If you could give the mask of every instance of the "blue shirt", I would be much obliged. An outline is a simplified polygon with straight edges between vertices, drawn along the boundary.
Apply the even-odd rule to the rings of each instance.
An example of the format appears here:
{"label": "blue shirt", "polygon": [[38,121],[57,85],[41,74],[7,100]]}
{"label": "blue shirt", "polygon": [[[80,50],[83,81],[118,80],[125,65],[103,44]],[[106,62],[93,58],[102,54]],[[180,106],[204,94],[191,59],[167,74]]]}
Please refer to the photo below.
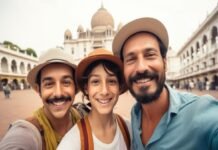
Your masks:
{"label": "blue shirt", "polygon": [[169,108],[167,112],[163,115],[160,121],[156,127],[151,137],[146,145],[142,144],[141,137],[142,130],[141,129],[141,107],[140,103],[137,103],[133,106],[131,114],[132,132],[133,139],[132,140],[132,149],[135,150],[207,150],[209,149],[214,150],[218,150],[218,101],[214,98],[208,95],[206,96],[197,96],[190,93],[182,93],[170,88],[171,87],[166,86],[169,92]]}

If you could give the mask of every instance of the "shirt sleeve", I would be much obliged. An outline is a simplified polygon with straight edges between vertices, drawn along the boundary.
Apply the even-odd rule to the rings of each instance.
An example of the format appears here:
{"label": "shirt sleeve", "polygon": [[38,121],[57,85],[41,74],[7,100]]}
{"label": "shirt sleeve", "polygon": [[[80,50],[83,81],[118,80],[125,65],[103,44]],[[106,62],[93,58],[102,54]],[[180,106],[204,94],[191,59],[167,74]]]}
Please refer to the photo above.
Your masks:
{"label": "shirt sleeve", "polygon": [[62,139],[60,143],[57,148],[57,150],[80,150],[81,148],[80,134],[79,129],[77,125],[76,125],[72,127],[65,135]]}
{"label": "shirt sleeve", "polygon": [[17,121],[12,124],[11,125],[8,131],[3,138],[0,143],[0,149],[3,150],[41,150],[42,148],[42,143],[41,136],[38,130],[35,126],[28,122],[24,120],[20,120],[18,121]]}
{"label": "shirt sleeve", "polygon": [[213,139],[212,137],[211,148],[213,150],[218,150],[218,128],[214,134]]}

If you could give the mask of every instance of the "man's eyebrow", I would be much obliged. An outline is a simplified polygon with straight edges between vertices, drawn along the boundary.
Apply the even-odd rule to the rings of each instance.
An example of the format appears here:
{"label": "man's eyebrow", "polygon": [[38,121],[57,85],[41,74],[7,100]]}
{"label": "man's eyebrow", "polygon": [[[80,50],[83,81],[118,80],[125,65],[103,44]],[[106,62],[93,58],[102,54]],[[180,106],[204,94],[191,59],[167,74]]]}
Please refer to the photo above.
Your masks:
{"label": "man's eyebrow", "polygon": [[52,79],[51,77],[46,77],[42,79],[42,82],[49,81],[53,80]]}
{"label": "man's eyebrow", "polygon": [[68,79],[69,78],[73,80],[74,79],[73,76],[69,75],[66,75],[61,78],[66,79]]}

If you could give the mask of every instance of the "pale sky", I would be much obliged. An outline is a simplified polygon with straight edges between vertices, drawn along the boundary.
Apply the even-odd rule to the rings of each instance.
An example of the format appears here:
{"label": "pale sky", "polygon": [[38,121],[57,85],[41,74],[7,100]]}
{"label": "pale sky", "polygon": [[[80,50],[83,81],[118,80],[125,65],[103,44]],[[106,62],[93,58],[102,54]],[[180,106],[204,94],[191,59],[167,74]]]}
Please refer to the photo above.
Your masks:
{"label": "pale sky", "polygon": [[70,29],[74,38],[76,37],[78,25],[82,25],[84,29],[91,28],[91,18],[96,11],[100,8],[102,1],[105,8],[110,12],[114,19],[115,25],[115,30],[120,22],[124,24],[134,19],[141,17],[154,17],[162,21],[165,25],[168,31],[170,40],[170,46],[175,50],[179,50],[182,46],[197,28],[204,20],[209,13],[216,7],[218,0],[0,0],[0,44],[5,40],[10,41],[24,49],[29,48],[33,48],[39,56],[44,51],[52,47],[63,46],[64,36],[65,29]]}

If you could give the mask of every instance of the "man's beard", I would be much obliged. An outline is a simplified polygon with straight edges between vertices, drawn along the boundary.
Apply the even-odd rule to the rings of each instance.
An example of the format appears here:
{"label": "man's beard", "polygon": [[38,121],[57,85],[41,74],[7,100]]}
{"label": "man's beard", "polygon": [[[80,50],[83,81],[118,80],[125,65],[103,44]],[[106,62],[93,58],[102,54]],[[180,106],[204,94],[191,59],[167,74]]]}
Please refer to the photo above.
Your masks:
{"label": "man's beard", "polygon": [[[157,73],[145,71],[144,73],[138,73],[134,76],[129,78],[128,81],[129,90],[130,92],[136,99],[139,103],[146,104],[150,103],[158,99],[163,89],[165,81],[165,74],[162,75],[164,76],[159,76]],[[148,91],[149,87],[145,86],[140,87],[138,95],[133,89],[133,85],[135,81],[142,79],[146,79],[144,78],[149,78],[157,81],[156,86],[157,86],[155,91],[151,93],[145,92]]]}

